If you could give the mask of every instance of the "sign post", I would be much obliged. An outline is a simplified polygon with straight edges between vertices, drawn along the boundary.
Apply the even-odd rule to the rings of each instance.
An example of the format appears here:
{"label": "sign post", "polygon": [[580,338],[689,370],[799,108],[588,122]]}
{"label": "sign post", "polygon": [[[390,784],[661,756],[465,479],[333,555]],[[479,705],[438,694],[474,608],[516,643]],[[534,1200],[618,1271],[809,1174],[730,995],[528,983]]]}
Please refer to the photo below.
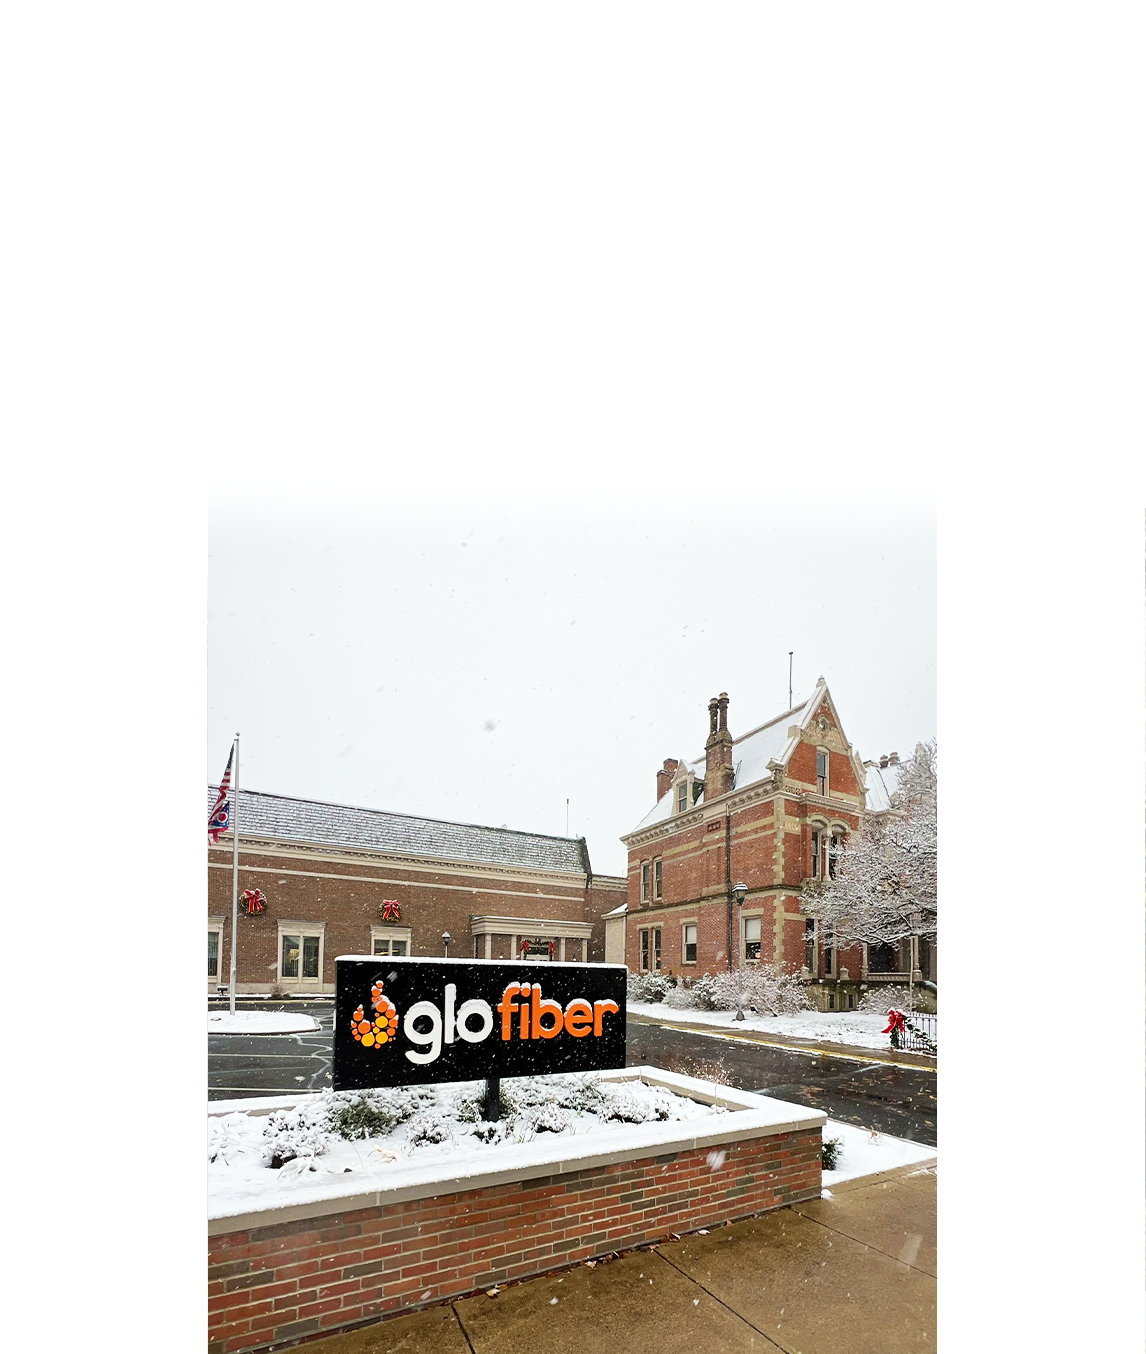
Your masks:
{"label": "sign post", "polygon": [[486,1119],[500,1118],[500,1078],[625,1067],[626,967],[614,964],[506,962],[375,956],[345,956],[337,958],[332,1078],[334,1091],[470,1080],[486,1081]]}

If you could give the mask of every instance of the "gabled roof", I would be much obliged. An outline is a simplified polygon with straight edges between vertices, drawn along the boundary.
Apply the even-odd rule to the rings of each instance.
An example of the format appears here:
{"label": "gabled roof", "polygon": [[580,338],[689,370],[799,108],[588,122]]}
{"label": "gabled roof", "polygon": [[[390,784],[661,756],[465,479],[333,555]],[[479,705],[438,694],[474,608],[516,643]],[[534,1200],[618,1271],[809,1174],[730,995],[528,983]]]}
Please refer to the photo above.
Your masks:
{"label": "gabled roof", "polygon": [[[581,839],[560,838],[490,827],[437,820],[383,811],[243,790],[238,801],[240,842],[247,835],[286,841],[510,867],[515,866],[585,876],[588,857]],[[208,810],[214,804],[219,787],[209,785]]]}
{"label": "gabled roof", "polygon": [[[785,762],[798,739],[790,739],[788,731],[794,723],[803,729],[811,718],[827,691],[822,677],[813,695],[760,726],[732,741],[734,776],[733,788],[741,788],[771,776],[768,766],[770,760]],[[670,789],[632,831],[637,831],[672,817],[674,792]],[[706,760],[703,752],[699,758],[687,763],[698,779],[704,780]]]}

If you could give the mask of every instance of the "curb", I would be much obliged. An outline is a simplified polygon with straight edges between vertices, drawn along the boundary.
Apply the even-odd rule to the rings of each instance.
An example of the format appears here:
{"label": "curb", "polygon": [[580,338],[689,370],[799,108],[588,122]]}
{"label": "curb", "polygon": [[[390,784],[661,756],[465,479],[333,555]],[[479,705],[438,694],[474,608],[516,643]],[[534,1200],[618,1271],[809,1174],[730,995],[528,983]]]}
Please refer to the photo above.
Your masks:
{"label": "curb", "polygon": [[629,1010],[626,1015],[627,1020],[637,1023],[707,1035],[739,1042],[757,1043],[766,1046],[863,1062],[877,1062],[900,1068],[937,1072],[937,1059],[933,1055],[905,1053],[895,1056],[886,1051],[842,1044],[826,1045],[792,1036],[771,1035],[761,1031],[737,1031],[718,1026],[694,1024],[682,1021],[667,1021]]}
{"label": "curb", "polygon": [[938,1153],[933,1156],[865,1176],[853,1177],[838,1183],[822,1185],[822,1189],[829,1189],[832,1195],[844,1193],[898,1177],[932,1171],[937,1167]]}

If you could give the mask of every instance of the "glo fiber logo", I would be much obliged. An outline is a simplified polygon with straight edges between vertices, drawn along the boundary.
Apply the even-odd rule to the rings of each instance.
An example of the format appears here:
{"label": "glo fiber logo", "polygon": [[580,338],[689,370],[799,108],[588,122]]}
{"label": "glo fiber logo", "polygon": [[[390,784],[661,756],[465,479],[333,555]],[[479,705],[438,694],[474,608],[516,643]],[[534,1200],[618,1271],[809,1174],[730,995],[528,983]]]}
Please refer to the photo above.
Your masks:
{"label": "glo fiber logo", "polygon": [[353,1014],[351,1023],[353,1038],[365,1047],[379,1048],[393,1040],[398,1028],[398,1017],[396,1008],[383,994],[383,980],[377,979],[371,990],[371,1001],[376,1014],[372,1022],[365,1016],[363,1006],[359,1005]]}

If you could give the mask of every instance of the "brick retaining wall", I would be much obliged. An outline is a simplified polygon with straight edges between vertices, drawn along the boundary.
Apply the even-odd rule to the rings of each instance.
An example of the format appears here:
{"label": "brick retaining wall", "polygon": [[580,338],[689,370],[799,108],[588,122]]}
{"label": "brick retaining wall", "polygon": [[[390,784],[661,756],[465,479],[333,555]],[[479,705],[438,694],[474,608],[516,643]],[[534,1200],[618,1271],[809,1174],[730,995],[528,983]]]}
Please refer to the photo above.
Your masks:
{"label": "brick retaining wall", "polygon": [[818,1127],[757,1137],[377,1207],[363,1208],[212,1236],[209,1242],[209,1354],[228,1354],[337,1331],[343,1327],[551,1270],[588,1258],[816,1197],[821,1189],[821,1133]]}

